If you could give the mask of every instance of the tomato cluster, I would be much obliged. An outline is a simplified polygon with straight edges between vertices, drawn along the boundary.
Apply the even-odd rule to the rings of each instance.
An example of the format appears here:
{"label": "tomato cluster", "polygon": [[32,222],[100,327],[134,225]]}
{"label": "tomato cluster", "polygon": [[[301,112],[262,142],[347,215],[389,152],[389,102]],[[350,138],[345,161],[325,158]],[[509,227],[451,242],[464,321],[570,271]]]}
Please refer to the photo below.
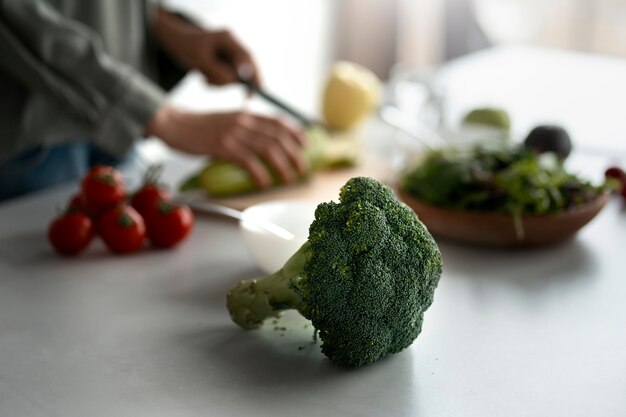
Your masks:
{"label": "tomato cluster", "polygon": [[122,176],[117,170],[109,166],[95,166],[83,178],[80,185],[80,192],[71,198],[65,213],[53,220],[48,229],[48,239],[57,252],[66,255],[75,255],[86,249],[96,235],[100,236],[109,250],[114,253],[124,254],[136,252],[145,246],[146,239],[155,247],[167,248],[175,246],[187,237],[193,226],[193,214],[188,206],[175,203],[170,192],[158,183],[158,178],[153,175],[155,171],[149,170],[143,185],[133,195],[128,195]]}
{"label": "tomato cluster", "polygon": [[626,172],[621,168],[616,166],[612,166],[605,171],[605,177],[609,179],[613,179],[619,181],[619,186],[618,191],[626,201]]}

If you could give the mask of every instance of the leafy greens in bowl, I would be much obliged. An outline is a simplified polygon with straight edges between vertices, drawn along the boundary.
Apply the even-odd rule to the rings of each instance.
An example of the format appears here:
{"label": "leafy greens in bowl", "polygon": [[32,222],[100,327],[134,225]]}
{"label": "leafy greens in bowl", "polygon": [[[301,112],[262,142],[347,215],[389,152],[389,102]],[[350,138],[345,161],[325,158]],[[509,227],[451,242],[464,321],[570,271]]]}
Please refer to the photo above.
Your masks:
{"label": "leafy greens in bowl", "polygon": [[[465,147],[452,147],[430,151],[419,164],[406,172],[402,177],[399,184],[401,197],[414,208],[424,223],[431,228],[433,222],[429,220],[429,214],[448,218],[435,223],[444,230],[432,230],[433,233],[469,242],[513,246],[549,243],[572,236],[577,230],[593,218],[607,201],[606,185],[595,185],[567,171],[561,159],[551,152],[539,154],[523,146],[504,141],[489,141]],[[472,224],[452,230],[452,215],[458,220],[463,213]],[[537,227],[538,236],[530,235],[530,222],[540,222]],[[554,230],[549,228],[559,226]]]}

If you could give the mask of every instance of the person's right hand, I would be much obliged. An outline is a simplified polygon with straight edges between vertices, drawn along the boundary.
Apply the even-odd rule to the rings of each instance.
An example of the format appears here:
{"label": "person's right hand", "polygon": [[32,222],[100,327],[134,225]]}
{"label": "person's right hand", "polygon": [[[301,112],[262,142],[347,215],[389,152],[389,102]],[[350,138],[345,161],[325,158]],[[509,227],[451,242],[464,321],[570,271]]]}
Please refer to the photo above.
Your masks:
{"label": "person's right hand", "polygon": [[306,143],[306,137],[298,128],[276,118],[243,112],[215,113],[197,113],[179,110],[167,105],[159,110],[148,125],[145,133],[150,136],[157,136],[171,147],[188,153],[206,155],[237,163],[248,171],[253,179],[260,187],[267,188],[272,184],[271,176],[262,160],[277,173],[280,180],[287,184],[308,171],[309,167],[302,154],[302,148]]}
{"label": "person's right hand", "polygon": [[210,84],[219,85],[225,85],[238,82],[239,76],[250,80],[256,88],[261,87],[261,79],[259,70],[252,55],[236,35],[227,30],[208,30],[190,23],[160,7],[156,9],[154,24],[156,38],[163,47],[180,63],[190,69],[195,69],[201,72]]}

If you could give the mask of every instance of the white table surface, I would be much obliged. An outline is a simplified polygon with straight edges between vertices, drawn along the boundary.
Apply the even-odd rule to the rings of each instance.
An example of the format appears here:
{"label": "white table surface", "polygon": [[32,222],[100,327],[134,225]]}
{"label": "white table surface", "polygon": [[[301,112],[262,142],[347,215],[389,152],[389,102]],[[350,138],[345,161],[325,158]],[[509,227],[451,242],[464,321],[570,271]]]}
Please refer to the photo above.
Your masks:
{"label": "white table surface", "polygon": [[[288,330],[279,332],[271,326],[255,331],[243,331],[230,322],[225,306],[225,292],[238,281],[259,275],[234,222],[201,215],[189,240],[173,251],[150,250],[135,256],[117,257],[108,254],[99,242],[77,259],[64,259],[53,254],[45,238],[46,225],[57,207],[74,191],[69,185],[0,205],[0,417],[188,416],[582,416],[623,417],[626,413],[626,214],[620,201],[614,198],[600,216],[570,242],[541,250],[499,251],[440,243],[445,267],[433,306],[426,313],[423,333],[408,350],[364,368],[350,371],[333,368],[311,341],[311,328],[296,314],[288,314],[280,321]],[[599,169],[600,159],[577,155],[572,163],[584,170]],[[175,157],[168,165],[169,178],[179,177],[187,162]]]}

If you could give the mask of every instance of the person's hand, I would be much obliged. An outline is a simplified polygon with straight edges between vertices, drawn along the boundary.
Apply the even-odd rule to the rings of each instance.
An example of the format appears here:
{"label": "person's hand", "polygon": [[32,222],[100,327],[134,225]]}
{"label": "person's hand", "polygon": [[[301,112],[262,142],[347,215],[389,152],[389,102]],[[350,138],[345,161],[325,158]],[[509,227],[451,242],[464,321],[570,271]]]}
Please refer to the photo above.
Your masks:
{"label": "person's hand", "polygon": [[259,71],[251,55],[231,31],[221,30],[213,31],[203,29],[187,22],[161,8],[157,10],[155,21],[155,33],[157,38],[169,53],[183,65],[188,68],[200,71],[206,78],[209,83],[216,85],[224,85],[237,82],[240,76],[252,81],[254,86],[259,87],[261,83]]}
{"label": "person's hand", "polygon": [[271,176],[262,160],[278,174],[280,180],[287,183],[295,180],[298,176],[306,173],[310,167],[302,155],[302,148],[306,143],[306,138],[302,132],[295,127],[279,119],[245,112],[215,113],[196,113],[179,110],[169,106],[164,106],[157,113],[146,128],[145,134],[157,136],[173,148],[192,154],[208,155],[237,163],[248,171],[255,182],[264,189],[272,184]]}

